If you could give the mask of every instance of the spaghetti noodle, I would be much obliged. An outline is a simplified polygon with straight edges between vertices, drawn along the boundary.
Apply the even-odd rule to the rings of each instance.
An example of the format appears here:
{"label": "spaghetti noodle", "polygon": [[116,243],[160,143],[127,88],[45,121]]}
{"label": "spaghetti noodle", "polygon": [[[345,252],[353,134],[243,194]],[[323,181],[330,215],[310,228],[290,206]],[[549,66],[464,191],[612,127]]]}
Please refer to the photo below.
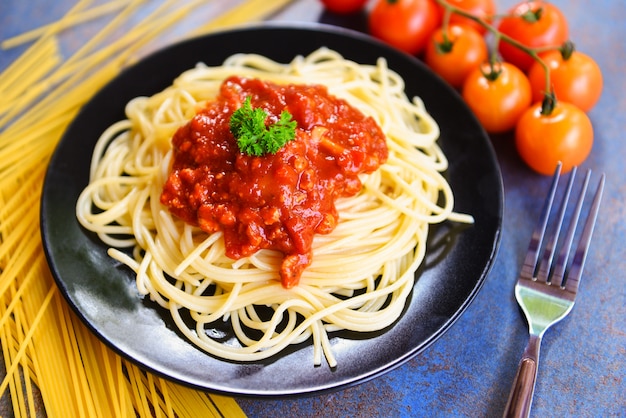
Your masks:
{"label": "spaghetti noodle", "polygon": [[[109,254],[135,271],[138,290],[169,311],[180,330],[193,343],[214,356],[237,361],[252,361],[270,357],[290,345],[313,339],[314,364],[321,364],[322,352],[331,367],[337,366],[327,333],[338,330],[364,332],[380,330],[397,320],[411,291],[415,272],[424,258],[429,225],[449,220],[472,223],[472,217],[453,212],[453,193],[442,175],[448,163],[436,141],[440,131],[419,98],[407,99],[402,78],[387,67],[383,58],[374,65],[363,65],[347,60],[325,47],[285,65],[255,54],[235,54],[218,67],[200,64],[180,75],[169,88],[153,96],[134,98],[126,107],[127,119],[113,125],[103,133],[94,150],[89,182],[76,205],[79,222],[111,247]],[[172,156],[170,141],[175,132],[216,96],[223,80],[234,75],[257,78],[280,84],[323,84],[334,95],[375,120],[387,138],[388,159],[377,171],[360,177],[363,187],[355,196],[336,200],[339,222],[330,234],[315,236],[312,246],[313,261],[302,273],[298,286],[286,289],[277,277],[283,254],[267,248],[236,260],[226,256],[222,231],[208,233],[173,216],[158,200],[170,172]],[[233,330],[223,331],[226,320]],[[123,248],[134,248],[131,254]]]}

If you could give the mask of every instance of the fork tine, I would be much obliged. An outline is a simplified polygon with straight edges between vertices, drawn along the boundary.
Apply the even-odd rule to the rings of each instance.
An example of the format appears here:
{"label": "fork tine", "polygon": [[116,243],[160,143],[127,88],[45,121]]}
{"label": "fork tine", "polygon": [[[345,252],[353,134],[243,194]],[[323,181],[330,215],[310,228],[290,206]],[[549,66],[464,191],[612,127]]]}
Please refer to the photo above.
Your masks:
{"label": "fork tine", "polygon": [[574,255],[573,261],[565,281],[565,286],[567,290],[573,293],[577,292],[584,265],[587,255],[600,206],[601,201],[604,188],[605,179],[605,175],[602,174],[588,215],[584,227],[578,246]]}
{"label": "fork tine", "polygon": [[545,201],[538,224],[536,226],[532,234],[528,249],[519,276],[527,279],[533,279],[538,261],[539,253],[543,240],[549,217],[554,199],[555,193],[557,188],[562,166],[560,162],[559,162],[556,167],[549,193]]}
{"label": "fork tine", "polygon": [[[544,282],[552,282],[550,276],[551,268],[558,241],[568,204],[576,174],[577,168],[573,166],[569,179],[566,190],[562,198],[557,221],[556,220],[554,231],[544,250],[537,275],[537,280]],[[560,280],[557,284],[561,284]]]}
{"label": "fork tine", "polygon": [[568,261],[580,215],[587,189],[591,173],[592,171],[588,170],[581,188],[574,212],[572,215],[566,236],[564,240],[555,265],[551,282],[555,285],[561,286],[563,282]]}

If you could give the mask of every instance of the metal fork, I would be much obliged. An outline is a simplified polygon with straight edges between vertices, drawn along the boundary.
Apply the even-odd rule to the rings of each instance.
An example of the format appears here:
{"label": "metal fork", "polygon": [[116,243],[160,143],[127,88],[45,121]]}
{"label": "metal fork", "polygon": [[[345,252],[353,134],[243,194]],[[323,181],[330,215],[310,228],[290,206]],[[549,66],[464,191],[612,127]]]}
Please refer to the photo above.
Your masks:
{"label": "metal fork", "polygon": [[[605,180],[604,174],[602,174],[584,225],[577,248],[569,265],[568,259],[585,198],[591,173],[587,172],[565,237],[559,241],[559,236],[565,215],[576,172],[576,167],[571,172],[557,216],[554,232],[542,250],[542,246],[558,184],[561,171],[561,163],[556,168],[548,196],[544,204],[539,222],[532,235],[528,250],[515,289],[515,296],[526,317],[529,328],[529,340],[519,364],[516,377],[505,410],[504,417],[529,417],[537,374],[541,340],[543,335],[548,328],[565,317],[573,307],[599,208]],[[554,257],[558,244],[561,249],[554,261]]]}

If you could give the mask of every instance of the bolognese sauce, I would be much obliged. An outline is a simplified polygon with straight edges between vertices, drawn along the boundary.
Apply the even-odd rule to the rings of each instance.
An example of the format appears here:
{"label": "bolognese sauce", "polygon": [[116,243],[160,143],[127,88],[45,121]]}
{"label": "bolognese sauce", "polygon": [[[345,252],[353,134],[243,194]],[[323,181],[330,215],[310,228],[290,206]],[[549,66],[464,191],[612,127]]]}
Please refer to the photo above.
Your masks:
{"label": "bolognese sauce", "polygon": [[[161,193],[161,202],[177,217],[210,233],[223,231],[226,255],[234,260],[251,255],[261,249],[273,249],[285,254],[280,269],[281,284],[287,289],[296,285],[303,271],[312,261],[311,245],[315,234],[327,234],[335,228],[339,219],[334,200],[340,197],[355,195],[362,188],[359,173],[371,173],[387,160],[388,153],[385,136],[376,122],[342,100],[329,94],[326,87],[318,85],[279,85],[257,79],[234,76],[224,80],[217,98],[208,104],[174,134],[172,141],[174,156],[170,173]],[[253,107],[263,109],[267,115],[266,124],[276,122],[284,110],[288,111],[297,123],[295,138],[273,154],[253,156],[242,153],[229,127],[230,117],[249,96]]]}

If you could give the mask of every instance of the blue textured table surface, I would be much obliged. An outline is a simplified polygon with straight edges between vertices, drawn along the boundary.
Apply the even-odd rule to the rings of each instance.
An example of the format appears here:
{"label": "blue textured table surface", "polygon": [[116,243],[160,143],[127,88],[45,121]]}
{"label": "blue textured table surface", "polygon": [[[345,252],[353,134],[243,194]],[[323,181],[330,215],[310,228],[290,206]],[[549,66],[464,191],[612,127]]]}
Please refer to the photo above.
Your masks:
{"label": "blue textured table surface", "polygon": [[[570,34],[578,49],[594,57],[603,70],[605,86],[600,101],[590,113],[595,132],[595,143],[591,154],[582,167],[608,174],[605,195],[577,303],[569,317],[548,331],[544,339],[532,416],[560,416],[597,417],[626,416],[625,384],[626,334],[626,307],[624,277],[626,266],[625,226],[626,210],[626,136],[626,42],[626,2],[614,0],[553,0],[565,13],[570,23]],[[322,396],[282,400],[239,399],[239,403],[246,413],[254,416],[500,416],[505,405],[518,362],[527,340],[527,326],[514,298],[513,289],[530,234],[549,184],[549,178],[532,173],[516,155],[510,134],[492,138],[502,170],[505,192],[505,204],[502,239],[495,263],[482,289],[474,301],[451,329],[425,351],[404,365],[372,381]],[[1,0],[0,5],[0,40],[35,27],[61,15],[74,1],[57,0],[43,7],[44,1]],[[299,0],[272,18],[276,20],[319,20],[341,25],[355,23],[325,14],[317,0]],[[19,55],[19,49],[0,52],[0,71]],[[67,35],[66,42],[70,47],[80,44],[82,37]],[[504,11],[515,2],[510,0],[498,0],[498,10]]]}

